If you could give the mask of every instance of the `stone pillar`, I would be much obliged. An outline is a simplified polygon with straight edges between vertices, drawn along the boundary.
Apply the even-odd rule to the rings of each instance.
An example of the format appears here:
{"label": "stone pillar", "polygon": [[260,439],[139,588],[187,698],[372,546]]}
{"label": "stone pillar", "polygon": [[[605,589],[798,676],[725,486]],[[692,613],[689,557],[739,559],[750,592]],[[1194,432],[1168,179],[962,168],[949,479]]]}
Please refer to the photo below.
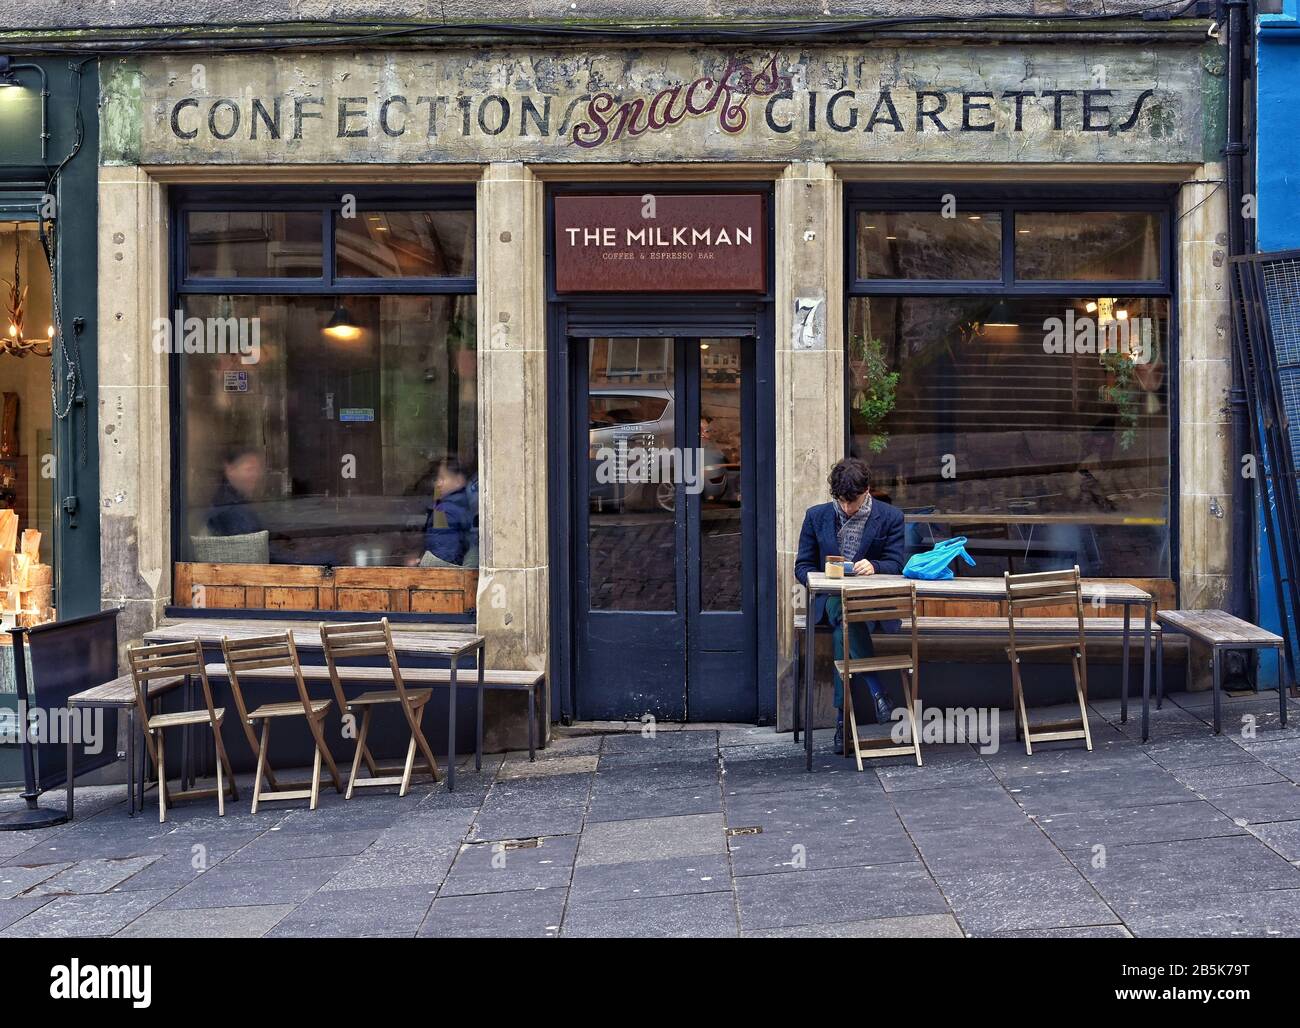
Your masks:
{"label": "stone pillar", "polygon": [[98,266],[99,270],[99,431],[102,606],[125,606],[118,629],[121,644],[136,641],[156,623],[171,598],[171,510],[168,357],[153,350],[153,321],[168,314],[168,220],[165,190],[138,167],[106,166],[99,168]]}
{"label": "stone pillar", "polygon": [[[1181,482],[1171,483],[1180,505],[1180,553],[1175,555],[1181,571],[1179,605],[1184,608],[1216,608],[1224,606],[1231,568],[1232,475],[1240,473],[1232,458],[1229,401],[1232,355],[1230,287],[1228,260],[1228,195],[1225,185],[1214,185],[1227,177],[1223,163],[1206,163],[1180,191],[1175,246],[1178,263],[1179,345],[1178,349],[1179,399],[1178,422]],[[1208,653],[1198,647],[1193,650],[1195,687],[1209,687]]]}
{"label": "stone pillar", "polygon": [[[778,727],[788,727],[792,692],[791,664],[793,653],[792,617],[803,604],[792,573],[804,511],[827,497],[826,481],[831,465],[843,455],[845,434],[842,234],[843,224],[842,182],[830,167],[820,162],[798,162],[789,166],[775,184],[776,309],[775,314],[776,398],[776,538],[778,554]],[[818,705],[819,721],[830,718],[830,687]]]}
{"label": "stone pillar", "polygon": [[[545,267],[544,244],[544,191],[542,182],[523,164],[507,162],[489,165],[478,185],[478,266],[479,444],[481,563],[477,608],[478,629],[486,638],[489,665],[505,669],[546,669],[548,650],[548,484]],[[486,750],[526,747],[526,699],[522,694],[488,693]],[[549,693],[545,710],[539,712],[543,739],[549,724]]]}
{"label": "stone pillar", "polygon": [[1212,184],[1226,178],[1223,164],[1203,164],[1192,182],[1185,184],[1179,195],[1176,247],[1179,289],[1179,409],[1175,414],[1179,424],[1181,482],[1170,485],[1179,492],[1181,540],[1179,559],[1181,571],[1180,605],[1187,608],[1222,607],[1230,571],[1231,475],[1240,471],[1232,466],[1228,394],[1231,378],[1231,318],[1227,228],[1227,188]]}

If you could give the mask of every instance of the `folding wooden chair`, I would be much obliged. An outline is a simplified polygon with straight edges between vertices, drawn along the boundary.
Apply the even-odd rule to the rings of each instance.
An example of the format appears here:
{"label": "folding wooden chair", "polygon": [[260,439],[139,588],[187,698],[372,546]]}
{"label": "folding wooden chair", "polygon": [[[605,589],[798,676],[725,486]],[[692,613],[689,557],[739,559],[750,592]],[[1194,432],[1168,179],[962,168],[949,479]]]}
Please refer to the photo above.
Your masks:
{"label": "folding wooden chair", "polygon": [[[225,791],[228,786],[233,799],[238,800],[237,788],[221,736],[224,708],[214,706],[211,688],[205,670],[202,643],[195,641],[130,647],[128,656],[146,749],[157,770],[160,822],[165,822],[168,805],[178,800],[217,795],[219,816],[225,816]],[[166,782],[164,734],[165,729],[206,724],[212,729],[216,754],[216,789],[192,789],[169,792]],[[150,715],[148,707],[148,690],[150,681],[185,676],[200,681],[206,709]],[[224,781],[223,770],[230,782]]]}
{"label": "folding wooden chair", "polygon": [[[309,799],[309,809],[315,810],[318,804],[322,761],[327,765],[334,787],[342,794],[343,788],[337,767],[324,738],[323,722],[333,702],[328,699],[310,699],[292,635],[287,631],[276,635],[236,639],[222,638],[222,647],[232,693],[246,737],[257,759],[257,768],[252,800],[252,812],[256,813],[262,800],[286,800]],[[280,717],[305,717],[315,745],[312,776],[309,783],[278,783],[267,756],[272,722]],[[298,700],[262,704],[251,712],[247,709],[239,679],[241,675],[251,678],[272,669],[290,672],[297,687]],[[253,733],[259,722],[261,726],[260,738]],[[263,789],[264,777],[269,788]]]}
{"label": "folding wooden chair", "polygon": [[[921,743],[916,717],[916,701],[919,694],[919,666],[915,584],[910,583],[904,586],[855,590],[847,587],[843,594],[843,658],[834,663],[841,677],[848,728],[846,741],[851,738],[858,771],[863,771],[862,758],[914,755],[918,766],[922,766]],[[911,741],[899,744],[889,736],[882,738],[860,738],[852,698],[851,682],[853,674],[898,670],[902,684]],[[910,652],[893,656],[850,658],[850,626],[855,623],[890,621],[904,618],[910,626],[911,638]]]}
{"label": "folding wooden chair", "polygon": [[[340,711],[346,715],[360,710],[362,717],[345,797],[351,799],[354,788],[399,785],[399,797],[408,792],[418,748],[433,780],[439,781],[436,760],[421,728],[423,712],[432,694],[432,689],[409,689],[405,686],[394,650],[389,622],[384,618],[376,622],[337,624],[322,623],[320,629],[326,662]],[[398,704],[412,733],[404,766],[379,766],[367,746],[368,734],[374,707],[387,704]],[[385,656],[394,689],[368,691],[350,700],[346,697],[341,684],[349,669],[338,666],[341,659]],[[358,780],[359,766],[364,759],[371,777]]]}
{"label": "folding wooden chair", "polygon": [[[1086,703],[1087,697],[1086,637],[1079,566],[1075,565],[1072,570],[1013,575],[1004,572],[1007,604],[1009,644],[1006,649],[1011,668],[1017,732],[1017,738],[1023,737],[1027,754],[1032,754],[1032,743],[1055,740],[1083,739],[1089,752],[1092,748]],[[1081,719],[1040,725],[1038,730],[1031,731],[1025,705],[1021,672],[1021,653],[1069,650]],[[1043,607],[1068,607],[1077,622],[1077,638],[1066,641],[1019,645],[1016,640],[1016,616],[1027,610]]]}

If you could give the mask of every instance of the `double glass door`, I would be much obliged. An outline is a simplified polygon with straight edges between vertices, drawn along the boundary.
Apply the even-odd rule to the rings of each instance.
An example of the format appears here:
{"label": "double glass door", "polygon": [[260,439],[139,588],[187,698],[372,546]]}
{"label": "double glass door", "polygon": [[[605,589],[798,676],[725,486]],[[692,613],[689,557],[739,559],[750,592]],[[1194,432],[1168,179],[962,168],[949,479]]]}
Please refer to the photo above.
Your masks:
{"label": "double glass door", "polygon": [[574,513],[577,715],[581,719],[640,718],[648,714],[660,720],[753,721],[756,709],[754,348],[752,338],[671,337],[605,337],[569,340],[574,369]]}

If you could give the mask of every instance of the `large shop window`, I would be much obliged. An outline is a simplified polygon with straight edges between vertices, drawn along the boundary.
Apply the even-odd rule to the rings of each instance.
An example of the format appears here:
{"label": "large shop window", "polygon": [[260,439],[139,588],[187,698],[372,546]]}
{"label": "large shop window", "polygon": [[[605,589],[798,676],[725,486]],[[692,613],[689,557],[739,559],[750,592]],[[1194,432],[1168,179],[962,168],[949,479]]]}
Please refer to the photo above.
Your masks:
{"label": "large shop window", "polygon": [[53,620],[56,610],[54,563],[55,526],[54,425],[51,386],[51,367],[54,326],[50,267],[36,220],[0,220],[0,301],[3,305],[0,334],[0,652],[10,643],[7,629],[17,626],[27,627]]}
{"label": "large shop window", "polygon": [[179,489],[177,603],[184,605],[460,614],[472,609],[479,554],[474,213],[468,199],[459,206],[360,205],[351,218],[326,205],[279,210],[232,205],[184,205],[179,209],[182,282],[178,289],[179,446],[176,467]]}
{"label": "large shop window", "polygon": [[850,208],[855,240],[848,325],[848,387],[852,453],[871,462],[879,493],[904,510],[913,552],[951,535],[968,536],[981,574],[1078,566],[1095,577],[1162,578],[1170,576],[1170,368],[1171,306],[1165,209],[1020,209],[1007,204],[944,212],[863,204]]}

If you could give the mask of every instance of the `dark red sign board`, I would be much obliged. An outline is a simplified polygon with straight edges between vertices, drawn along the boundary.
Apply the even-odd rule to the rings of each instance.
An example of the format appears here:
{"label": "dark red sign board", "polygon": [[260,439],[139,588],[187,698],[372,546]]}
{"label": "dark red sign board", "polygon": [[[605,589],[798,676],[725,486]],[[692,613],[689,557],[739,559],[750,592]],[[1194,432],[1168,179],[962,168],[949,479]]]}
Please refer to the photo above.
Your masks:
{"label": "dark red sign board", "polygon": [[558,292],[702,292],[707,291],[766,292],[765,253],[767,233],[764,197],[759,194],[629,194],[590,196],[558,196],[554,199],[556,288]]}

